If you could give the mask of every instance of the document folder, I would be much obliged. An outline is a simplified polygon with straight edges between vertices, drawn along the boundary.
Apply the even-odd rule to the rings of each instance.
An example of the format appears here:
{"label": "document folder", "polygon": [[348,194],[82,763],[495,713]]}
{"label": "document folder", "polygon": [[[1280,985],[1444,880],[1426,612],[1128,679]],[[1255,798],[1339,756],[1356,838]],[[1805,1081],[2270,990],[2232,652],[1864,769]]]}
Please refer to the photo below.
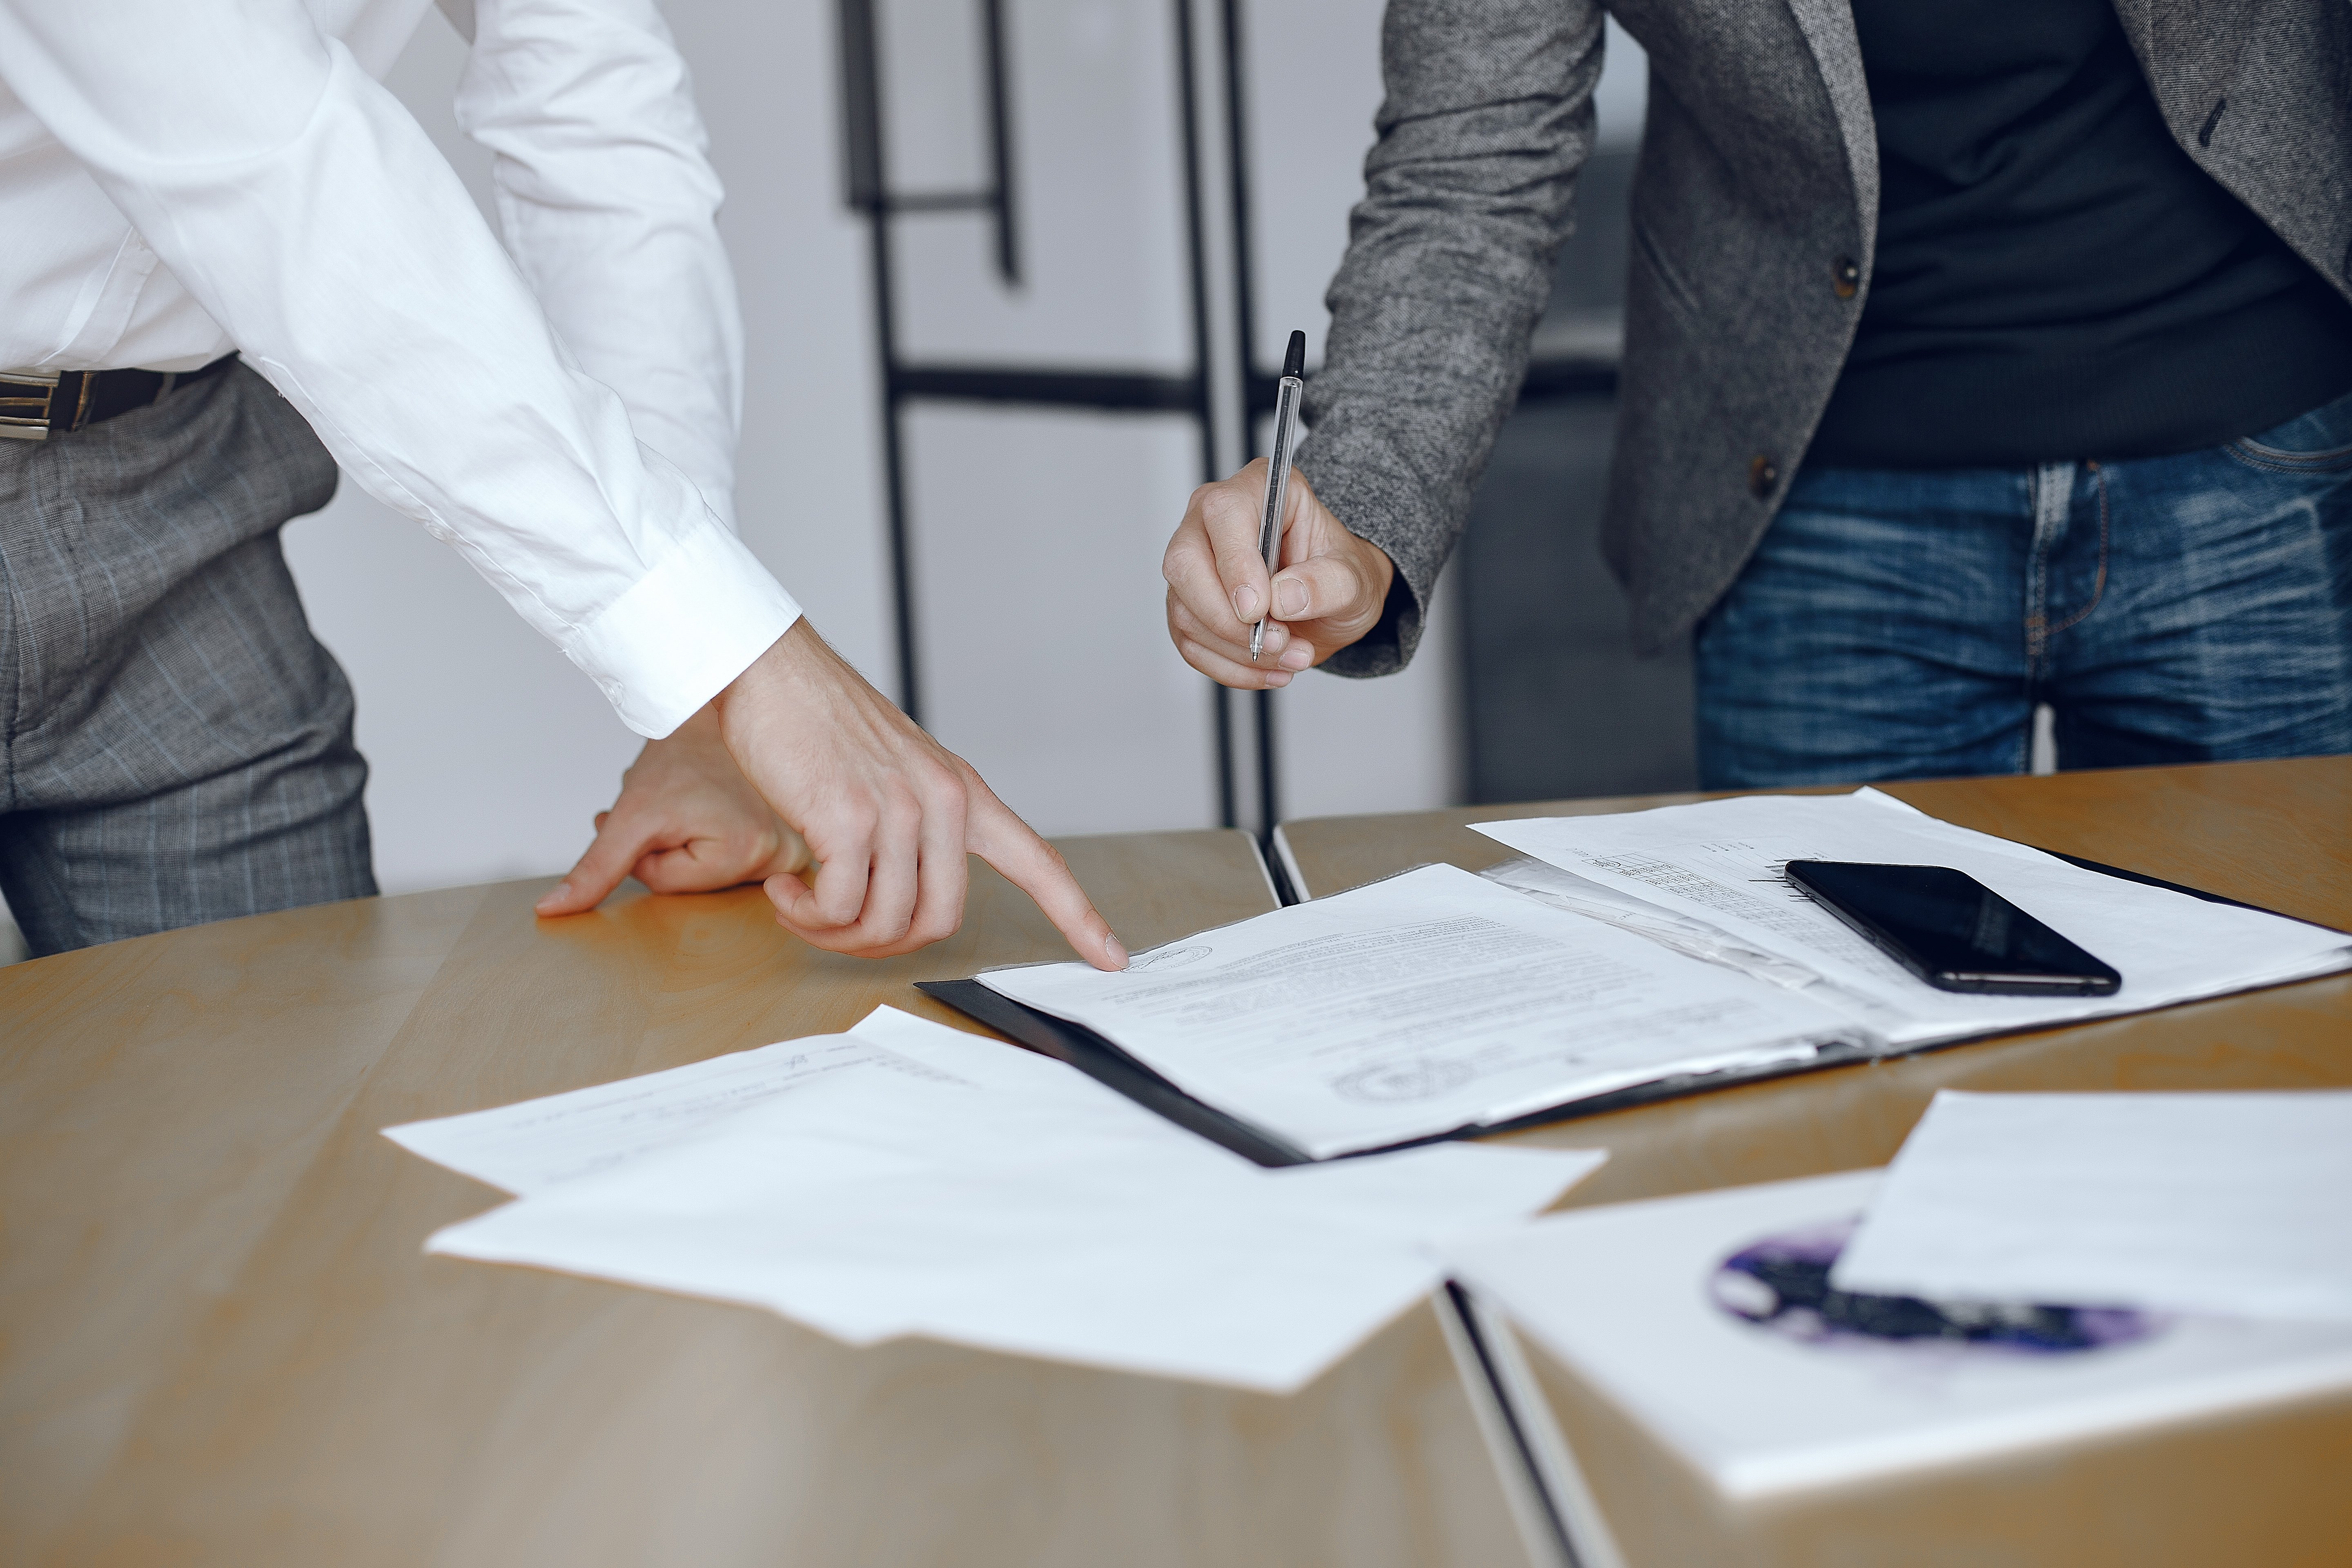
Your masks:
{"label": "document folder", "polygon": [[[1147,1109],[1264,1167],[1311,1163],[1311,1157],[1289,1140],[1189,1093],[1130,1053],[1091,1028],[1016,1002],[974,979],[917,982],[917,989],[1034,1050],[1076,1068]],[[1811,1057],[1692,1073],[1671,1073],[1647,1082],[1570,1100],[1504,1121],[1473,1125],[1362,1152],[1513,1131],[1872,1058],[1874,1053],[1861,1046],[1830,1042]],[[2075,856],[2043,850],[2076,868],[2129,882],[2156,887],[2212,903],[2276,914],[2252,904]],[[1917,1048],[1934,1049],[1968,1041],[1954,1040]]]}
{"label": "document folder", "polygon": [[[1066,1062],[1154,1112],[1263,1166],[1313,1163],[1310,1156],[1274,1133],[1192,1096],[1092,1029],[1014,1002],[972,979],[916,983],[917,989],[1039,1052]],[[1537,1128],[1590,1115],[1871,1058],[1864,1047],[1832,1045],[1809,1059],[1705,1073],[1671,1075],[1648,1083],[1584,1098],[1498,1123],[1469,1125],[1438,1135],[1335,1156],[1339,1158]]]}
{"label": "document folder", "polygon": [[1151,1111],[1260,1165],[1276,1167],[1312,1163],[1308,1155],[1284,1140],[1193,1097],[1092,1029],[1024,1005],[971,979],[916,983],[916,988],[1037,1052],[1062,1060]]}

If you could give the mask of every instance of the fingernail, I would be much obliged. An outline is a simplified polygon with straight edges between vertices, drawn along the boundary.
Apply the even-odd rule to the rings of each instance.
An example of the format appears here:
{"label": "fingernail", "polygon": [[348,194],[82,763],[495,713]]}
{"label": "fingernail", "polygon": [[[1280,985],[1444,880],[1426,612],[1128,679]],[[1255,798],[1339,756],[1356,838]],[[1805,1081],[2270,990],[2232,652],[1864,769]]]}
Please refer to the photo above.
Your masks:
{"label": "fingernail", "polygon": [[1302,670],[1308,667],[1312,661],[1313,652],[1311,646],[1296,642],[1281,658],[1281,665],[1286,668],[1293,670]]}
{"label": "fingernail", "polygon": [[1265,685],[1271,689],[1278,689],[1287,685],[1293,678],[1286,672],[1278,669],[1269,672],[1265,677]]}
{"label": "fingernail", "polygon": [[1125,970],[1129,964],[1129,955],[1113,933],[1107,933],[1104,942],[1104,952],[1118,970]]}
{"label": "fingernail", "polygon": [[1277,616],[1286,619],[1295,618],[1304,615],[1307,610],[1308,595],[1304,584],[1296,579],[1278,579],[1274,585]]}
{"label": "fingernail", "polygon": [[560,884],[544,895],[535,907],[541,909],[559,902],[568,898],[572,890],[568,881]]}
{"label": "fingernail", "polygon": [[1234,591],[1233,597],[1237,619],[1246,622],[1253,621],[1257,617],[1258,598],[1255,586],[1246,584]]}

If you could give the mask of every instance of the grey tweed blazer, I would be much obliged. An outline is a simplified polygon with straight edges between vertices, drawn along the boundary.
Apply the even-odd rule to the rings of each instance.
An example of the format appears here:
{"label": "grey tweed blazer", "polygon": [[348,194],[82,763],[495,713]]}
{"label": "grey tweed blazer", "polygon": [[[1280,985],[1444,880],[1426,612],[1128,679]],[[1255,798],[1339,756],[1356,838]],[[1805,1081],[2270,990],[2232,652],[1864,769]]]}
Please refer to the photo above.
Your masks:
{"label": "grey tweed blazer", "polygon": [[[1648,110],[1634,186],[1618,434],[1604,526],[1605,556],[1630,593],[1636,647],[1653,652],[1685,636],[1729,585],[1764,531],[1828,402],[1868,293],[1879,196],[1874,128],[1848,0],[1609,0],[1606,7],[1649,52]],[[1344,523],[1393,557],[1402,581],[1381,626],[1327,666],[1344,675],[1388,674],[1412,658],[1438,571],[1453,547],[1496,433],[1514,403],[1592,131],[1603,33],[1601,0],[1390,0],[1382,30],[1386,93],[1347,253],[1327,299],[1334,316],[1322,369],[1308,384],[1300,467]],[[2352,0],[2116,0],[2122,21],[2179,144],[2326,277],[2352,297]]]}

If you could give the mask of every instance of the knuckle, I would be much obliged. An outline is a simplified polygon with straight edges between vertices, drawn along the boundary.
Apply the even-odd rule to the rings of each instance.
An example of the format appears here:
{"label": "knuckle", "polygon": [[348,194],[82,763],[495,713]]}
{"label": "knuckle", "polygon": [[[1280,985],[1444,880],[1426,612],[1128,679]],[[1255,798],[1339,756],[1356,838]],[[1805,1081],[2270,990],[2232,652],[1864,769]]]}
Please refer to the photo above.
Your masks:
{"label": "knuckle", "polygon": [[1239,489],[1229,481],[1223,481],[1207,488],[1202,505],[1203,516],[1215,523],[1231,523],[1243,519],[1252,510]]}
{"label": "knuckle", "polygon": [[916,785],[907,785],[892,790],[879,815],[879,826],[888,838],[896,840],[910,837],[919,829],[925,815],[923,799]]}
{"label": "knuckle", "polygon": [[939,766],[926,779],[926,794],[929,805],[942,814],[961,818],[969,807],[971,785],[978,782],[976,773],[960,761],[956,767]]}

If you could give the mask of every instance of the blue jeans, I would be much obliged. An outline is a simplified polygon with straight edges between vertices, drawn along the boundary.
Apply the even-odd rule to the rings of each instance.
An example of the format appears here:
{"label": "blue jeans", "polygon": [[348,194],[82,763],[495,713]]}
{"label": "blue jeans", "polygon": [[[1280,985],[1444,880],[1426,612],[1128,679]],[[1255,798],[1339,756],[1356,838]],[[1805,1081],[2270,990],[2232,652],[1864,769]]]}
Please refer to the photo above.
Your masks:
{"label": "blue jeans", "polygon": [[2352,752],[2352,395],[2258,435],[2205,451],[2158,458],[1949,471],[1804,468],[1742,574],[1695,633],[1701,782],[1715,788],[2016,773],[2027,767],[2033,707],[2053,706],[2060,765],[2082,768]]}

